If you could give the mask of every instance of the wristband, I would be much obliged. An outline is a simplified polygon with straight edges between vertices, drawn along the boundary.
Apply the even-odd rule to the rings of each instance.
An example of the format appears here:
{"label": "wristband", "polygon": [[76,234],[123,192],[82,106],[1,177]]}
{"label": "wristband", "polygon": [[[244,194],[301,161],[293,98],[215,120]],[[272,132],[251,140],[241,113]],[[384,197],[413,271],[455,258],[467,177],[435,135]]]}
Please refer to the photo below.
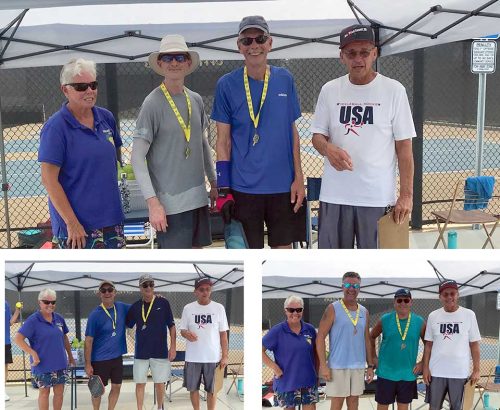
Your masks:
{"label": "wristband", "polygon": [[222,188],[231,186],[230,181],[231,161],[217,161],[216,163],[217,183],[217,187]]}

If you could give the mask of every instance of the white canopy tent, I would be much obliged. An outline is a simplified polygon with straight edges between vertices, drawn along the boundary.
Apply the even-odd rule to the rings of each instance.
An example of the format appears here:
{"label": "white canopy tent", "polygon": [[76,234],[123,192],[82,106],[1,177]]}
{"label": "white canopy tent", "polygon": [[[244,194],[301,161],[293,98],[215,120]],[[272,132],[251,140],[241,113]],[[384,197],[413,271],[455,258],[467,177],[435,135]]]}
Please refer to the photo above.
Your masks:
{"label": "white canopy tent", "polygon": [[406,253],[396,255],[377,251],[383,253],[372,258],[366,256],[362,258],[352,253],[341,255],[337,254],[327,260],[284,260],[274,259],[265,261],[263,265],[263,298],[284,298],[293,293],[303,297],[338,297],[342,296],[341,283],[342,275],[348,271],[356,271],[362,276],[361,298],[393,298],[394,292],[401,287],[410,288],[414,299],[429,299],[438,297],[437,291],[439,283],[445,279],[454,279],[460,284],[460,296],[465,296],[490,291],[500,290],[500,257],[463,260],[448,256],[444,258],[426,257],[418,253],[410,255]]}
{"label": "white canopy tent", "polygon": [[496,33],[500,22],[500,0],[442,0],[437,7],[437,0],[403,0],[396,2],[389,0],[316,0],[312,2],[301,0],[194,2],[187,1],[173,2],[118,0],[105,1],[63,0],[9,0],[0,4],[0,67],[9,68],[54,65],[62,65],[72,57],[86,54],[98,63],[113,62],[144,61],[149,53],[158,49],[158,42],[166,33],[178,33],[184,35],[191,48],[199,52],[203,60],[239,59],[235,39],[239,21],[246,15],[261,14],[268,20],[274,40],[271,59],[338,57],[339,34],[341,29],[358,21],[372,24],[378,31],[382,55],[393,54],[414,49]]}
{"label": "white canopy tent", "polygon": [[36,291],[49,287],[55,290],[95,290],[103,279],[114,281],[117,290],[137,290],[139,277],[146,273],[151,274],[155,281],[155,290],[173,292],[192,292],[195,279],[204,276],[212,277],[214,291],[223,290],[243,285],[243,262],[231,261],[137,261],[130,262],[118,261],[80,261],[67,261],[5,262],[5,288],[19,292]]}

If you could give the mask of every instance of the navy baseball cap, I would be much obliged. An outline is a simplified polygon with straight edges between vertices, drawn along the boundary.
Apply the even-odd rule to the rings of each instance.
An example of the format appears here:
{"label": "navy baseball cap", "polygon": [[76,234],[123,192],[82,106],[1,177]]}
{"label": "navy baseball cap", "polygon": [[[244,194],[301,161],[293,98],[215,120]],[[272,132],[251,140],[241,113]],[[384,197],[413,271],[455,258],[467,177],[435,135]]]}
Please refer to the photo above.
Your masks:
{"label": "navy baseball cap", "polygon": [[441,282],[439,286],[439,294],[440,294],[446,289],[454,289],[458,290],[458,285],[456,281],[454,280],[446,280],[442,282]]}
{"label": "navy baseball cap", "polygon": [[201,286],[207,284],[211,286],[213,285],[213,283],[209,277],[202,277],[195,280],[195,289],[196,289]]}
{"label": "navy baseball cap", "polygon": [[375,45],[375,35],[373,30],[370,26],[366,25],[352,25],[342,30],[340,34],[340,49],[353,42],[358,41],[368,41]]}
{"label": "navy baseball cap", "polygon": [[409,297],[410,299],[412,298],[410,290],[406,288],[401,288],[397,290],[394,295],[394,298],[403,297]]}
{"label": "navy baseball cap", "polygon": [[242,19],[239,26],[238,33],[239,34],[240,34],[244,31],[250,28],[256,28],[263,31],[265,34],[269,34],[269,28],[267,23],[264,17],[256,15],[257,16],[247,16]]}

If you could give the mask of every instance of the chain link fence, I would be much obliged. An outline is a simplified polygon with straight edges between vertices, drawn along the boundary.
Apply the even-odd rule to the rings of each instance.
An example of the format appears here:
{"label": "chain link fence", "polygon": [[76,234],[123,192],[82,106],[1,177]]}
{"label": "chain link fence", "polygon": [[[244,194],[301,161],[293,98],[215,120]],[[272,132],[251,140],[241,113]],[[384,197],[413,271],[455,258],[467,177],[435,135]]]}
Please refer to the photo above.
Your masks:
{"label": "chain link fence", "polygon": [[[455,183],[459,178],[475,174],[475,160],[477,76],[470,73],[470,40],[379,58],[377,65],[378,71],[401,82],[406,88],[414,116],[418,138],[414,140],[414,153],[416,161],[416,177],[412,226],[416,228],[432,221],[431,211],[444,207],[443,203],[451,200]],[[41,183],[40,168],[37,159],[40,131],[44,121],[59,109],[64,100],[58,83],[60,67],[35,68],[0,70],[1,116],[5,149],[6,180],[10,186],[0,212],[0,247],[30,246],[26,239],[33,228],[48,221],[47,195]],[[98,64],[99,94],[97,104],[110,109],[118,120],[124,144],[123,157],[126,163],[130,162],[132,138],[138,113],[145,97],[162,79],[142,63]],[[312,146],[310,128],[317,97],[323,84],[346,73],[339,59],[301,59],[297,60],[270,60],[271,64],[288,68],[294,75],[301,103],[302,115],[297,124],[301,140],[302,167],[305,177],[318,177],[322,175],[323,159]],[[488,75],[486,105],[486,129],[484,139],[483,174],[499,177],[500,164],[500,101],[497,97],[500,93],[500,75]],[[202,62],[201,67],[186,79],[186,86],[198,92],[203,98],[207,113],[211,113],[216,82],[224,74],[242,65],[241,61],[210,60]],[[494,197],[490,206],[493,213],[500,214],[500,201]],[[215,148],[215,123],[211,122],[210,143]],[[498,196],[498,187],[493,195]]]}
{"label": "chain link fence", "polygon": [[[88,315],[100,304],[100,299],[97,293],[92,291],[57,291],[57,312],[63,316],[69,328],[68,336],[70,343],[75,339],[84,340]],[[229,325],[229,369],[236,369],[243,360],[244,341],[243,336],[243,287],[237,287],[229,290],[213,292],[211,299],[225,306]],[[21,326],[23,320],[39,309],[37,292],[23,292],[20,296],[23,303],[22,316],[10,329],[12,344],[13,363],[9,365],[8,381],[20,381],[31,378],[29,355],[24,355],[21,349],[15,345],[13,338]],[[157,292],[169,301],[177,328],[179,328],[182,311],[184,306],[194,301],[193,293],[177,292]],[[128,291],[124,292],[118,291],[116,301],[132,304],[140,298],[139,292]],[[127,331],[127,341],[128,353],[133,355],[135,343],[135,329]],[[13,314],[15,303],[19,300],[17,292],[6,290],[6,299],[9,303]],[[177,329],[177,337],[176,344],[177,350],[185,350],[186,344],[185,340]]]}
{"label": "chain link fence", "polygon": [[[497,292],[488,292],[471,296],[464,297],[459,300],[461,306],[471,309],[475,312],[482,339],[480,343],[481,361],[480,367],[482,376],[487,376],[499,357],[498,335],[500,318],[496,310]],[[263,299],[262,318],[262,335],[268,332],[269,328],[284,320],[284,299]],[[303,320],[310,323],[317,329],[323,313],[326,307],[337,299],[329,298],[310,298],[304,300],[304,309]],[[359,302],[368,309],[370,316],[370,328],[374,326],[383,314],[393,310],[393,301],[389,299],[366,299],[358,298]],[[411,311],[426,319],[431,312],[442,307],[440,301],[436,299],[414,299]],[[273,372],[268,368],[264,366],[262,370],[262,384],[269,383],[273,377]],[[418,356],[417,360],[421,360],[424,346],[420,343]],[[380,337],[375,345],[378,353]],[[330,345],[326,340],[326,346]]]}

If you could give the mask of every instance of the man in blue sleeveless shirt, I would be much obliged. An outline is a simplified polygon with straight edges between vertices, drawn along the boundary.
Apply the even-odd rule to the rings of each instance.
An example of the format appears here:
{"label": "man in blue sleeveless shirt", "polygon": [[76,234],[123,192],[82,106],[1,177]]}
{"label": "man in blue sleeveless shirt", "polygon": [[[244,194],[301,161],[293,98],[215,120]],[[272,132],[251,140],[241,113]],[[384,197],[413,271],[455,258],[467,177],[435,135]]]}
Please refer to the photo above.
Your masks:
{"label": "man in blue sleeveless shirt", "polygon": [[[416,363],[418,352],[419,338],[424,342],[425,322],[422,317],[411,312],[412,302],[412,296],[409,289],[403,288],[396,291],[394,298],[394,311],[384,314],[370,332],[374,361],[377,367],[377,386],[375,399],[378,404],[377,410],[387,410],[390,404],[397,402],[398,410],[407,410],[413,399],[417,397],[417,386],[416,379],[418,374],[422,372],[422,362]],[[382,339],[379,351],[378,365],[376,356],[375,341],[382,333]]]}
{"label": "man in blue sleeveless shirt", "polygon": [[[342,299],[331,304],[326,308],[320,322],[316,344],[320,364],[319,371],[319,376],[327,381],[326,394],[331,400],[331,410],[341,410],[345,399],[349,410],[358,410],[359,396],[363,393],[365,384],[365,363],[368,363],[366,379],[368,383],[372,382],[374,369],[369,332],[369,315],[367,309],[356,301],[360,290],[361,276],[355,272],[348,272],[343,275],[342,282],[342,288],[344,295]],[[329,355],[327,364],[325,341],[327,334],[329,338]]]}

